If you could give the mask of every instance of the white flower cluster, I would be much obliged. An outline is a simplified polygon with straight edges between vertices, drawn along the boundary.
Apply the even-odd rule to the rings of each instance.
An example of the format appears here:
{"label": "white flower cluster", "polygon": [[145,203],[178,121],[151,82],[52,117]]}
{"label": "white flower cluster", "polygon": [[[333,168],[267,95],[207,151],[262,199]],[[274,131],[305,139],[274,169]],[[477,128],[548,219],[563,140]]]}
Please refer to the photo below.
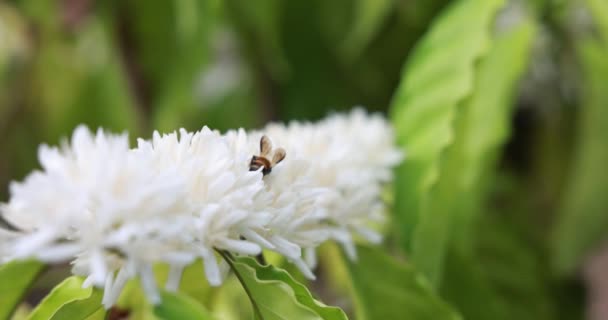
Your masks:
{"label": "white flower cluster", "polygon": [[[194,133],[184,130],[164,135],[155,132],[151,140],[140,139],[136,148],[130,148],[127,135],[109,135],[100,130],[95,134],[84,127],[77,127],[70,141],[58,148],[41,145],[39,155],[42,170],[33,172],[22,182],[10,184],[10,201],[0,207],[0,216],[18,230],[10,231],[0,228],[0,256],[2,262],[32,257],[48,262],[71,261],[74,274],[86,276],[85,285],[104,287],[104,304],[107,308],[114,304],[128,279],[137,276],[152,303],[160,300],[152,269],[155,263],[167,263],[172,267],[167,287],[176,289],[183,268],[201,257],[209,284],[219,285],[223,279],[215,250],[223,250],[239,255],[258,255],[265,249],[276,251],[293,263],[309,278],[315,278],[310,268],[315,262],[314,248],[330,238],[341,243],[351,257],[355,257],[353,234],[357,234],[372,242],[380,241],[380,235],[368,228],[370,221],[381,220],[383,208],[380,198],[382,184],[391,179],[391,170],[403,157],[394,145],[392,130],[382,117],[357,109],[349,114],[334,115],[317,123],[271,124],[262,130],[248,133],[243,130],[230,131],[224,134],[206,128]],[[260,141],[263,134],[270,138],[275,147],[285,148],[286,159],[270,168],[251,169],[252,155],[260,155]]]}

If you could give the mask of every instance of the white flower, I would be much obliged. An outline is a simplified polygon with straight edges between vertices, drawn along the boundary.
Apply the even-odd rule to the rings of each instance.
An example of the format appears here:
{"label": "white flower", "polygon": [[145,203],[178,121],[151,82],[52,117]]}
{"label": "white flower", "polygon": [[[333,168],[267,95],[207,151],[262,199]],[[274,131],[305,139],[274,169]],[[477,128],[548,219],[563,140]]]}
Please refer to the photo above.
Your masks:
{"label": "white flower", "polygon": [[[347,114],[335,114],[317,123],[299,122],[291,122],[287,126],[280,124],[270,124],[262,131],[286,149],[289,156],[310,162],[308,178],[314,186],[331,189],[336,195],[326,207],[327,214],[332,226],[330,237],[341,243],[350,257],[355,258],[356,254],[352,236],[353,232],[376,244],[382,237],[367,226],[372,221],[382,221],[384,208],[380,197],[383,183],[389,182],[392,177],[392,170],[403,158],[402,153],[395,147],[393,129],[381,115],[368,113],[358,108]],[[310,252],[306,255],[314,266],[314,256]],[[315,246],[308,246],[312,252]]]}
{"label": "white flower", "polygon": [[[0,261],[33,257],[45,262],[72,261],[74,274],[86,276],[85,285],[104,287],[103,303],[107,308],[115,303],[127,281],[137,275],[151,303],[160,302],[151,266],[158,262],[169,263],[170,273],[167,288],[176,289],[184,267],[200,257],[204,262],[206,276],[211,286],[222,283],[222,269],[217,260],[216,249],[238,255],[257,255],[265,248],[280,253],[293,263],[309,278],[315,278],[309,267],[314,264],[316,247],[330,238],[340,242],[351,257],[355,258],[354,233],[372,242],[380,242],[381,236],[368,226],[371,221],[381,221],[384,208],[380,196],[383,184],[391,180],[391,170],[403,157],[394,145],[392,129],[383,117],[357,110],[345,115],[334,115],[317,123],[291,122],[288,126],[273,124],[258,132],[230,131],[223,135],[206,127],[194,133],[183,130],[163,135],[155,132],[151,140],[139,139],[137,148],[131,150],[127,135],[109,135],[100,130],[94,135],[83,126],[76,129],[70,142],[64,142],[60,148],[40,146],[39,157],[42,169],[31,174],[23,182],[10,184],[10,202],[0,206],[0,216],[19,230],[15,232],[0,229]],[[286,150],[286,158],[272,167],[271,172],[251,171],[252,155],[260,155],[260,138],[266,134],[275,145]]]}
{"label": "white flower", "polygon": [[154,159],[158,173],[169,169],[176,172],[185,182],[186,195],[184,201],[188,207],[188,213],[185,218],[192,222],[184,226],[182,241],[187,250],[203,259],[208,280],[213,285],[221,284],[221,273],[216,258],[215,249],[224,250],[243,255],[255,255],[261,253],[261,248],[256,239],[262,238],[257,234],[257,230],[263,230],[271,217],[267,211],[264,198],[259,196],[264,190],[264,184],[261,173],[249,171],[248,155],[238,153],[224,136],[206,127],[199,132],[190,133],[183,129],[178,133],[162,135],[156,132],[151,141],[139,140],[137,152],[147,158]]}
{"label": "white flower", "polygon": [[[39,150],[39,159],[43,170],[31,174],[21,183],[12,183],[10,187],[10,202],[2,207],[3,217],[24,232],[14,242],[9,250],[13,258],[35,257],[44,262],[70,261],[74,262],[74,273],[87,277],[86,285],[105,286],[104,303],[108,308],[115,302],[125,281],[138,273],[144,283],[153,284],[154,279],[150,275],[151,264],[161,261],[181,261],[193,259],[186,253],[176,252],[171,244],[180,231],[180,226],[173,223],[174,217],[186,209],[180,201],[184,183],[171,169],[155,174],[152,160],[130,151],[127,135],[108,135],[100,130],[94,135],[82,126],[76,129],[69,144],[65,141],[60,149],[42,145]],[[153,285],[146,292],[153,303],[160,298]],[[120,276],[115,281],[114,275],[117,271]]]}

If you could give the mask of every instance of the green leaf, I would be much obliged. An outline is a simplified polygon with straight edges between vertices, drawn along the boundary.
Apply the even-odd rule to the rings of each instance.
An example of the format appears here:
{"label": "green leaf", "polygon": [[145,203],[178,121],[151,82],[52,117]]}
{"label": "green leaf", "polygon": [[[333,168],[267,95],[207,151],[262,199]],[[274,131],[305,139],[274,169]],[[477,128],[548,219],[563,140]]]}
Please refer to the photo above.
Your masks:
{"label": "green leaf", "polygon": [[580,108],[579,129],[575,150],[575,156],[568,183],[563,194],[563,201],[554,233],[554,250],[553,257],[555,268],[562,273],[572,272],[581,262],[581,258],[601,242],[605,240],[608,229],[608,199],[605,194],[608,187],[608,181],[603,174],[608,158],[608,149],[605,144],[608,139],[608,92],[605,87],[608,76],[608,46],[593,41],[581,41],[578,45],[579,57],[583,70],[583,100]]}
{"label": "green leaf", "polygon": [[411,265],[399,262],[379,250],[366,247],[358,247],[358,259],[354,262],[348,262],[347,267],[351,276],[356,298],[356,309],[357,319],[362,320],[389,319],[441,320],[446,319],[460,319],[459,315],[455,312],[433,292],[431,287],[422,274],[418,273]]}
{"label": "green leaf", "polygon": [[509,137],[514,98],[516,97],[519,80],[525,71],[530,59],[530,53],[535,29],[531,19],[526,19],[516,27],[496,37],[491,49],[479,63],[476,74],[475,89],[470,98],[466,100],[461,109],[459,120],[456,124],[456,138],[450,150],[445,170],[456,174],[458,181],[453,181],[456,192],[451,191],[456,202],[450,208],[456,210],[454,231],[457,239],[465,239],[465,244],[473,231],[473,222],[478,216],[486,192],[484,182],[491,175],[495,165],[497,156],[503,145]]}
{"label": "green leaf", "polygon": [[66,279],[54,288],[40,303],[32,312],[28,319],[31,320],[43,320],[52,319],[56,320],[83,319],[103,319],[103,314],[99,311],[104,309],[101,303],[102,296],[101,292],[90,287],[86,288],[82,288],[83,278],[73,276]]}
{"label": "green leaf", "polygon": [[161,292],[162,302],[154,308],[155,315],[161,319],[199,319],[203,320],[212,318],[208,311],[200,304],[195,300],[183,294],[177,293],[164,292]]}
{"label": "green leaf", "polygon": [[463,250],[472,251],[474,224],[479,215],[487,190],[486,183],[492,174],[498,152],[508,137],[508,130],[511,120],[512,100],[516,93],[518,81],[526,69],[532,42],[534,28],[531,21],[527,21],[516,28],[496,37],[491,49],[479,62],[475,72],[474,92],[458,107],[458,113],[454,120],[454,141],[444,152],[440,164],[440,173],[438,181],[427,197],[428,201],[414,234],[412,261],[429,276],[432,282],[436,284],[440,281],[442,262],[449,242]]}
{"label": "green leaf", "polygon": [[343,311],[336,307],[327,306],[313,298],[311,294],[305,286],[297,282],[285,271],[269,265],[261,266],[252,258],[246,257],[235,259],[224,254],[226,261],[230,264],[250,298],[256,319],[262,320],[313,319],[319,319],[332,320],[336,319],[343,320],[348,319]]}
{"label": "green leaf", "polygon": [[106,315],[106,311],[101,304],[102,292],[94,290],[92,296],[86,299],[79,300],[68,303],[59,309],[50,319],[53,320],[69,320],[73,319],[92,320],[103,320]]}
{"label": "green leaf", "polygon": [[20,304],[23,297],[28,289],[45,266],[41,263],[36,261],[14,261],[0,266],[0,319],[9,319],[16,307]]}
{"label": "green leaf", "polygon": [[[458,106],[474,93],[477,77],[475,63],[488,53],[491,43],[491,29],[493,18],[504,1],[462,0],[449,7],[436,21],[415,49],[404,70],[403,78],[392,105],[392,117],[397,133],[398,142],[406,151],[408,157],[397,171],[396,188],[396,212],[404,249],[413,255],[413,262],[435,285],[439,280],[441,263],[449,235],[450,214],[443,209],[450,196],[449,190],[432,191],[440,180],[450,180],[441,177],[443,154],[455,140]],[[452,184],[444,183],[440,188],[450,188]]]}

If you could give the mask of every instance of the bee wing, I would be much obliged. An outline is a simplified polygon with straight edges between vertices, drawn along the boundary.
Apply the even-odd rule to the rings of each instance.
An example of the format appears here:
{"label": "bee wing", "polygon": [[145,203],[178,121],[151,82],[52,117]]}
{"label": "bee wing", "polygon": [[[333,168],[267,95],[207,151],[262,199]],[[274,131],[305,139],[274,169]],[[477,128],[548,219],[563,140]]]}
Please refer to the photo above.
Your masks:
{"label": "bee wing", "polygon": [[279,148],[275,150],[272,160],[273,165],[277,164],[282,161],[285,157],[286,156],[286,152],[283,148]]}
{"label": "bee wing", "polygon": [[269,155],[272,149],[272,144],[269,138],[265,135],[264,134],[260,140],[260,155],[263,156]]}

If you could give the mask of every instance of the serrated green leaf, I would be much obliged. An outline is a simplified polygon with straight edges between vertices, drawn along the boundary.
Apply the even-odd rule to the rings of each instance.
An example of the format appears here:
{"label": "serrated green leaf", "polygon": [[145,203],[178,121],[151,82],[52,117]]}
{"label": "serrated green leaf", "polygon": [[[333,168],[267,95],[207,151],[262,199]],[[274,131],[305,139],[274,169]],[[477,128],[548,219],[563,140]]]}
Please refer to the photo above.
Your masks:
{"label": "serrated green leaf", "polygon": [[89,319],[91,316],[99,314],[99,310],[104,308],[101,303],[102,294],[92,287],[82,288],[83,279],[79,277],[73,276],[66,279],[55,287],[40,303],[32,312],[28,318],[30,320],[44,320],[53,319],[57,320],[80,319]]}
{"label": "serrated green leaf", "polygon": [[311,294],[305,286],[297,282],[285,271],[269,265],[261,266],[254,259],[246,257],[234,259],[224,256],[231,265],[249,296],[252,303],[256,319],[263,320],[314,319],[335,320],[347,320],[346,316],[342,310],[336,307],[327,306],[313,298]]}
{"label": "serrated green leaf", "polygon": [[580,109],[579,132],[576,144],[574,161],[568,183],[563,194],[563,200],[554,234],[554,247],[553,260],[555,268],[562,273],[572,272],[581,262],[581,258],[597,245],[606,239],[608,228],[608,199],[605,195],[608,188],[608,181],[603,173],[608,162],[608,149],[605,144],[608,139],[608,92],[606,88],[606,79],[608,79],[608,46],[604,46],[600,43],[589,41],[581,41],[578,46],[579,57],[583,70],[583,100]]}
{"label": "serrated green leaf", "polygon": [[472,251],[474,223],[478,216],[486,193],[484,181],[493,169],[498,151],[507,138],[510,123],[513,97],[516,93],[517,84],[525,69],[529,60],[534,25],[529,21],[495,38],[491,48],[479,62],[475,73],[474,92],[460,104],[454,123],[454,141],[444,152],[440,164],[440,176],[437,183],[427,196],[428,201],[414,233],[412,260],[436,285],[440,280],[442,262],[449,242],[465,251]]}
{"label": "serrated green leaf", "polygon": [[212,318],[208,311],[199,303],[186,295],[178,293],[172,293],[163,291],[161,294],[162,299],[161,303],[154,308],[155,315],[160,319],[165,319],[169,320],[173,319],[177,320],[184,319],[199,319],[204,320]]}
{"label": "serrated green leaf", "polygon": [[[441,284],[441,294],[457,308],[465,318],[473,320],[490,318],[498,320],[515,319],[557,319],[552,300],[556,291],[549,279],[549,273],[546,265],[543,261],[544,255],[535,248],[535,240],[527,239],[522,235],[521,226],[514,227],[508,223],[519,211],[528,214],[520,205],[513,206],[513,200],[520,198],[524,201],[522,186],[517,186],[517,193],[501,191],[501,199],[507,194],[509,205],[500,205],[500,211],[496,213],[496,202],[487,205],[493,209],[483,215],[479,232],[461,221],[451,227],[461,237],[475,235],[475,253],[464,252],[459,248],[450,247],[444,269],[444,280]],[[458,118],[456,140],[452,149],[461,149],[462,154],[477,148],[486,150],[486,155],[479,154],[476,158],[455,157],[453,150],[449,150],[454,160],[450,170],[457,171],[463,182],[460,190],[474,190],[467,193],[453,190],[455,197],[474,204],[464,208],[461,201],[452,202],[451,209],[460,208],[456,218],[465,218],[461,215],[477,215],[483,212],[478,208],[482,203],[489,176],[495,178],[492,174],[482,175],[494,169],[496,152],[506,137],[510,111],[508,101],[513,100],[506,95],[513,95],[512,88],[523,71],[528,60],[535,28],[531,21],[524,20],[522,24],[497,37],[490,52],[480,61],[475,94],[462,105],[462,117],[469,117],[473,128],[488,126],[486,130],[478,130],[478,137],[471,131],[466,135],[466,121]],[[475,109],[479,117],[470,117]],[[501,184],[495,179],[490,182],[495,185]],[[467,184],[474,184],[476,188],[471,189]],[[487,129],[498,126],[499,130]],[[526,218],[524,226],[530,223]],[[570,318],[560,314],[562,319]],[[473,209],[467,212],[462,208]]]}
{"label": "serrated green leaf", "polygon": [[43,270],[44,266],[43,264],[37,261],[14,261],[0,266],[0,319],[9,319],[16,307],[20,304],[21,300],[28,289],[35,280],[39,273]]}
{"label": "serrated green leaf", "polygon": [[356,298],[356,309],[357,319],[362,320],[389,319],[405,319],[428,320],[461,319],[458,314],[435,294],[426,279],[409,264],[401,263],[377,249],[366,247],[358,247],[358,259],[354,262],[348,262],[347,266],[351,276]]}
{"label": "serrated green leaf", "polygon": [[479,63],[476,74],[475,89],[471,97],[465,101],[461,107],[459,120],[456,124],[456,138],[451,148],[446,170],[457,174],[459,180],[454,182],[453,199],[457,200],[452,207],[455,211],[455,223],[453,227],[456,239],[469,242],[472,232],[472,223],[478,215],[485,195],[483,180],[494,168],[497,154],[509,136],[513,105],[513,101],[516,96],[519,80],[525,71],[530,59],[530,54],[535,29],[532,21],[527,19],[514,28],[496,37],[489,52]]}
{"label": "serrated green leaf", "polygon": [[401,83],[391,105],[391,115],[397,134],[398,142],[407,152],[407,159],[397,171],[396,188],[396,208],[403,238],[403,245],[407,252],[411,252],[413,235],[413,231],[422,215],[429,191],[438,179],[440,154],[453,140],[453,123],[457,105],[472,92],[474,80],[474,63],[488,50],[490,28],[493,17],[504,1],[465,0],[457,2],[448,8],[433,24],[430,30],[416,47],[404,68]]}

